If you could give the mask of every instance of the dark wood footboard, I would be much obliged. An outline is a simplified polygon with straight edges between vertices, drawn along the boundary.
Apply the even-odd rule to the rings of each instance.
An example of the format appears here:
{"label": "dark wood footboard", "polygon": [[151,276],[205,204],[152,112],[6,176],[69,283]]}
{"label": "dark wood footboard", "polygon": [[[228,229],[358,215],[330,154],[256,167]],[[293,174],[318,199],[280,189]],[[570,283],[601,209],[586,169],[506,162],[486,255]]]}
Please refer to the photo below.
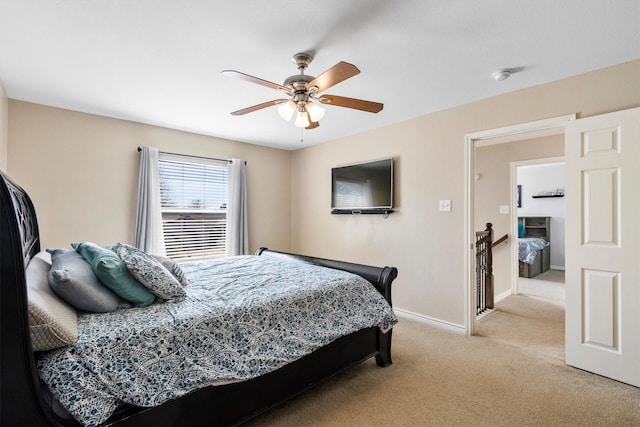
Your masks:
{"label": "dark wood footboard", "polygon": [[[383,335],[376,326],[358,331],[343,337],[294,362],[266,375],[246,381],[202,389],[154,408],[124,407],[113,415],[105,424],[109,426],[202,425],[237,425],[374,356],[379,366],[391,365],[391,331]],[[56,415],[42,388],[35,366],[35,360],[30,338],[25,268],[40,249],[38,226],[34,208],[28,195],[0,170],[0,361],[1,365],[0,388],[0,426],[20,426],[77,425],[76,421],[68,421]],[[286,253],[261,248],[256,255],[275,257],[348,271],[360,275],[372,283],[391,305],[391,284],[398,274],[394,267],[376,267]]]}
{"label": "dark wood footboard", "polygon": [[358,275],[368,280],[384,297],[390,305],[392,305],[391,294],[391,285],[399,273],[395,267],[377,267],[366,265],[301,255],[271,250],[262,246],[255,254],[261,256],[266,256],[311,264],[347,271]]}
{"label": "dark wood footboard", "polygon": [[[398,272],[395,267],[377,267],[366,265],[301,255],[271,250],[262,246],[255,254],[261,256],[266,256],[317,265],[347,271],[358,275],[368,280],[384,297],[392,307],[391,292],[391,286],[393,281],[397,278]],[[378,332],[377,338],[378,344],[377,348],[378,354],[375,355],[377,364],[384,367],[391,365],[391,344],[392,330],[385,334]]]}

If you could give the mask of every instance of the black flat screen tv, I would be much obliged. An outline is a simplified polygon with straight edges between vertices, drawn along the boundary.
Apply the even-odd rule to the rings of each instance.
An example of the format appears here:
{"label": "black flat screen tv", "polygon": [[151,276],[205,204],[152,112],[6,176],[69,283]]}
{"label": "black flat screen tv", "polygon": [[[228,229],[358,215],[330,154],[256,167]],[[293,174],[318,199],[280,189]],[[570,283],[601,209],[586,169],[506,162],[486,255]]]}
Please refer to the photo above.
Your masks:
{"label": "black flat screen tv", "polygon": [[393,211],[393,158],[332,168],[332,195],[331,212],[335,214],[387,214]]}

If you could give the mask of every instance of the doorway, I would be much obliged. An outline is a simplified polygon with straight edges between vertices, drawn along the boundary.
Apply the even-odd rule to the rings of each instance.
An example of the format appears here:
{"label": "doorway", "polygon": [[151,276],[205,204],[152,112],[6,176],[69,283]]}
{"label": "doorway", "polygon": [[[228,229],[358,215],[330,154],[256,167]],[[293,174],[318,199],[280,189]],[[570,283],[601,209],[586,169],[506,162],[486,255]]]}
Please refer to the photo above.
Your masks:
{"label": "doorway", "polygon": [[[513,245],[515,268],[512,290],[515,295],[521,294],[550,300],[564,306],[565,296],[565,210],[564,195],[566,171],[563,157],[511,162],[511,187],[516,187],[518,198],[513,215],[511,227],[518,236],[518,245]],[[530,225],[532,220],[536,224],[547,224],[546,228],[531,228],[533,236],[529,236],[524,224]],[[537,236],[548,233],[543,242]],[[537,249],[544,244],[543,250]],[[564,141],[559,141],[564,147]]]}
{"label": "doorway", "polygon": [[466,135],[465,143],[465,214],[465,242],[468,246],[464,256],[467,299],[468,334],[475,334],[475,292],[471,292],[475,273],[472,262],[474,219],[475,206],[473,172],[475,147],[478,142],[518,134],[553,130],[564,135],[567,186],[566,215],[571,218],[566,227],[566,265],[565,340],[566,364],[636,386],[640,386],[640,370],[638,363],[640,348],[637,331],[639,320],[640,270],[637,263],[640,246],[631,236],[637,236],[639,228],[637,219],[640,206],[634,186],[639,181],[640,169],[636,166],[640,149],[637,142],[640,138],[640,108],[625,110],[575,120],[575,115],[556,118]]}
{"label": "doorway", "polygon": [[[465,254],[465,280],[467,284],[465,291],[467,304],[466,317],[466,331],[468,335],[473,335],[475,331],[476,314],[475,269],[475,255],[474,250],[475,232],[479,227],[484,228],[484,224],[477,224],[476,213],[477,207],[475,197],[475,190],[477,175],[475,165],[475,154],[476,148],[498,144],[554,135],[563,135],[565,123],[575,119],[575,114],[548,119],[469,134],[465,135],[465,239],[468,250]],[[507,207],[508,215],[513,215],[515,211],[516,195],[511,191]],[[507,262],[511,277],[515,277],[515,271],[514,262]],[[514,245],[514,238],[508,240],[508,245]],[[510,234],[514,236],[514,229]],[[509,216],[507,222],[511,223]],[[514,253],[512,249],[509,253]]]}

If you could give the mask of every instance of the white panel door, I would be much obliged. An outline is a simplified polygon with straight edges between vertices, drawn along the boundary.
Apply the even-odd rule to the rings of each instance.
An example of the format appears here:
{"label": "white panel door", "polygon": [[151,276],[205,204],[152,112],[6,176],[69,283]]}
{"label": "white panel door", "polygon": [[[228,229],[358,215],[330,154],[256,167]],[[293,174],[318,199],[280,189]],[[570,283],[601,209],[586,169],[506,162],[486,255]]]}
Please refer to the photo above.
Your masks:
{"label": "white panel door", "polygon": [[640,108],[639,108],[569,122],[565,133],[566,189],[566,364],[640,387]]}

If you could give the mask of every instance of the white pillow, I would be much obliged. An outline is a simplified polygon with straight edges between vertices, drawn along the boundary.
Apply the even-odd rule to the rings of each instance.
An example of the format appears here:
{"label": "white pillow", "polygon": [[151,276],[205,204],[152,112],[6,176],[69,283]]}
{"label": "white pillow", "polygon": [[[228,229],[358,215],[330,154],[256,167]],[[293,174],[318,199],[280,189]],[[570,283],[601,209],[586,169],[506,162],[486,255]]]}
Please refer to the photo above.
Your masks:
{"label": "white pillow", "polygon": [[69,345],[75,342],[78,336],[77,313],[75,309],[55,295],[48,282],[48,274],[51,264],[51,256],[43,250],[31,260],[26,270],[29,321],[32,346],[34,351],[44,351]]}

